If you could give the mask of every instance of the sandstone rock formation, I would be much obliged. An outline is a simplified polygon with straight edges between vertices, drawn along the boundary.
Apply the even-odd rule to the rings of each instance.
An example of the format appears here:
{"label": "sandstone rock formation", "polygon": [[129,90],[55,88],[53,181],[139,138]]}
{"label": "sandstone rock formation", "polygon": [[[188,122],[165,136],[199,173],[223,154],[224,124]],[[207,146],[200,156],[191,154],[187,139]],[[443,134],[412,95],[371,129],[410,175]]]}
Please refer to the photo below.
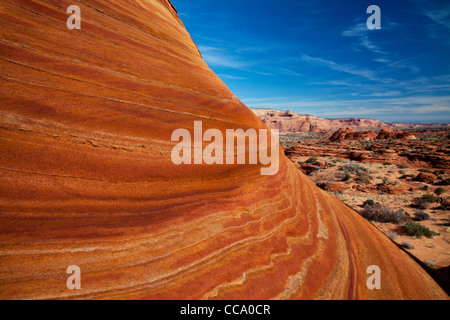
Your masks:
{"label": "sandstone rock formation", "polygon": [[388,139],[392,138],[408,140],[414,140],[418,138],[413,133],[409,132],[404,132],[400,130],[396,130],[394,131],[387,128],[381,129],[378,135],[372,130],[364,131],[357,131],[347,127],[342,127],[332,134],[329,140],[332,141],[355,140],[363,140],[384,139]]}
{"label": "sandstone rock formation", "polygon": [[[411,124],[397,123],[384,123],[375,119],[357,118],[342,118],[330,119],[322,118],[310,115],[297,114],[289,110],[286,111],[273,109],[255,108],[251,110],[269,127],[280,130],[280,133],[310,132],[315,133],[332,133],[342,127],[348,127],[352,129],[362,131],[373,130],[378,131],[383,128],[391,130],[393,129],[400,130],[426,130],[430,128],[437,129],[450,128],[450,123]],[[414,139],[412,134],[407,134],[409,139]]]}
{"label": "sandstone rock formation", "polygon": [[376,138],[379,139],[387,139],[394,138],[399,139],[414,140],[418,138],[412,133],[408,132],[404,132],[400,130],[394,130],[396,131],[391,130],[388,128],[381,129],[381,130]]}
{"label": "sandstone rock formation", "polygon": [[435,180],[436,182],[437,177],[435,174],[427,172],[421,172],[414,178],[417,182],[418,181],[429,183],[433,183]]}
{"label": "sandstone rock formation", "polygon": [[360,119],[356,118],[338,119],[326,119],[309,115],[300,115],[288,110],[289,111],[285,111],[270,109],[251,109],[270,128],[277,129],[282,133],[304,132],[325,133],[331,133],[342,127],[348,127],[352,129],[365,130],[387,128],[391,127],[389,125],[374,119]]}
{"label": "sandstone rock formation", "polygon": [[364,132],[353,130],[347,127],[343,127],[336,131],[329,139],[331,141],[353,140],[371,140],[376,138],[377,134],[373,131],[371,130]]}
{"label": "sandstone rock formation", "polygon": [[[234,96],[206,65],[170,2],[166,0],[118,1],[77,1],[82,13],[81,30],[68,30],[66,9],[72,2],[61,0],[11,0],[0,2],[0,74],[0,142],[0,298],[9,299],[311,299],[448,299],[447,295],[424,270],[372,225],[328,193],[319,189],[284,156],[280,156],[280,169],[275,176],[261,176],[259,165],[174,165],[171,159],[171,133],[178,128],[192,129],[194,121],[201,120],[204,128],[231,129],[265,128],[259,119]],[[81,268],[81,290],[68,290],[66,270],[72,264]],[[381,271],[381,290],[367,288],[367,267],[378,265]]]}

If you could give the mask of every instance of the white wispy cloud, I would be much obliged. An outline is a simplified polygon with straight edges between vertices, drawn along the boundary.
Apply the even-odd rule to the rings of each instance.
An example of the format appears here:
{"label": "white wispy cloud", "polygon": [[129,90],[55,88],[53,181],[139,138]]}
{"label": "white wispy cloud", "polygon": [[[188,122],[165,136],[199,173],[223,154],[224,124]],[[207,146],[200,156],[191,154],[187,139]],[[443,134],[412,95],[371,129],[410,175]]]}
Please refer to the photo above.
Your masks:
{"label": "white wispy cloud", "polygon": [[[342,34],[345,37],[352,37],[357,39],[359,47],[364,48],[372,52],[385,55],[388,54],[381,46],[376,44],[370,39],[370,35],[376,32],[380,32],[380,30],[372,29],[374,30],[368,30],[366,22],[360,22],[355,25],[343,31]],[[381,25],[382,30],[391,30],[398,26],[398,23],[393,22],[383,19],[382,26]],[[359,51],[357,48],[354,49]]]}
{"label": "white wispy cloud", "polygon": [[436,23],[443,26],[448,29],[450,30],[450,6],[447,6],[447,7],[429,11],[428,10],[424,11],[424,15],[426,16]]}
{"label": "white wispy cloud", "polygon": [[373,52],[382,54],[386,54],[387,53],[383,50],[377,45],[370,41],[369,36],[369,32],[377,32],[377,30],[369,30],[365,22],[363,23],[359,23],[352,27],[342,32],[342,35],[346,37],[354,37],[358,39],[359,46],[360,46],[367,49],[368,50]]}
{"label": "white wispy cloud", "polygon": [[392,61],[386,58],[375,58],[377,59],[373,59],[373,61],[381,63],[389,63]]}
{"label": "white wispy cloud", "polygon": [[211,67],[224,67],[241,70],[246,68],[250,65],[248,63],[241,60],[235,56],[226,52],[222,49],[206,46],[198,46],[198,48],[201,53],[203,58],[207,64]]}
{"label": "white wispy cloud", "polygon": [[278,69],[280,70],[281,74],[282,74],[290,76],[304,76],[304,75],[295,71],[289,69],[283,68]]}
{"label": "white wispy cloud", "polygon": [[[227,68],[265,76],[269,76],[273,73],[260,69],[261,65],[265,62],[262,60],[257,60],[246,57],[246,55],[241,52],[240,53],[235,50],[226,48],[222,46],[212,47],[214,46],[208,46],[198,45],[199,50],[201,53],[204,60],[210,68],[218,67]],[[228,75],[229,79],[232,77]]]}
{"label": "white wispy cloud", "polygon": [[428,34],[430,38],[438,40],[445,43],[450,44],[449,32],[450,30],[450,4],[445,1],[425,1],[411,0],[417,5],[417,11],[413,13],[429,18],[431,24],[423,26],[424,29],[428,31]]}
{"label": "white wispy cloud", "polygon": [[398,91],[387,91],[383,92],[376,92],[369,94],[365,94],[359,96],[374,97],[389,97],[398,96],[402,96],[402,92]]}
{"label": "white wispy cloud", "polygon": [[328,85],[337,86],[356,87],[360,87],[363,85],[360,83],[354,83],[343,81],[335,80],[331,80],[329,81],[316,81],[308,82],[307,85]]}
{"label": "white wispy cloud", "polygon": [[411,71],[409,72],[415,73],[419,73],[421,69],[414,64],[413,63],[425,58],[426,58],[427,54],[423,54],[421,55],[415,56],[395,61],[390,61],[382,67],[377,70],[388,69],[396,68],[399,69],[407,69]]}
{"label": "white wispy cloud", "polygon": [[246,80],[247,78],[239,76],[230,75],[226,74],[218,74],[219,77],[223,79],[238,80]]}
{"label": "white wispy cloud", "polygon": [[350,74],[363,77],[370,80],[375,81],[379,80],[376,75],[372,70],[358,68],[352,65],[346,64],[340,64],[333,61],[315,57],[312,57],[308,55],[302,55],[302,60],[327,67],[333,70]]}

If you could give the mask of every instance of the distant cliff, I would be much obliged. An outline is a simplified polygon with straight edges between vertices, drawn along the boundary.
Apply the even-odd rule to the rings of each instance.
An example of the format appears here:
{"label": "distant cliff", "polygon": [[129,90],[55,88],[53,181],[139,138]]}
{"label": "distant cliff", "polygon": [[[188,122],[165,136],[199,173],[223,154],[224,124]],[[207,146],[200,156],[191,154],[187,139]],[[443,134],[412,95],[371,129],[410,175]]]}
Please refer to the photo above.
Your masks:
{"label": "distant cliff", "polygon": [[271,109],[251,109],[269,128],[278,129],[282,133],[306,132],[321,133],[332,133],[341,128],[346,127],[358,131],[365,131],[372,130],[376,132],[380,131],[382,128],[387,129],[409,129],[418,130],[438,128],[449,128],[450,124],[446,123],[423,124],[385,123],[374,119],[358,118],[326,119],[310,115],[298,114],[291,111],[286,111]]}

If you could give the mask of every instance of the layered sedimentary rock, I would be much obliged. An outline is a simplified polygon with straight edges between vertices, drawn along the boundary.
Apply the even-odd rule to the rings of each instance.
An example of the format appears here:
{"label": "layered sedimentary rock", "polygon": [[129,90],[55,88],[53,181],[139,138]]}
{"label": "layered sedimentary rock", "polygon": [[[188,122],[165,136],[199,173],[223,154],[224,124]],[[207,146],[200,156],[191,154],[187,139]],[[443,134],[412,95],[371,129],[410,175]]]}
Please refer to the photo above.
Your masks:
{"label": "layered sedimentary rock", "polygon": [[379,133],[377,137],[377,139],[388,139],[392,138],[410,140],[414,140],[418,138],[413,134],[415,133],[400,131],[402,130],[396,130],[394,131],[387,128],[383,128]]}
{"label": "layered sedimentary rock", "polygon": [[371,119],[348,118],[344,119],[327,119],[309,115],[300,115],[288,110],[289,111],[285,111],[270,109],[251,109],[270,128],[277,129],[282,133],[308,132],[317,133],[331,133],[342,127],[348,127],[354,130],[378,130],[382,128],[388,128],[391,126],[377,120]]}
{"label": "layered sedimentary rock", "polygon": [[[333,119],[321,118],[313,115],[297,114],[289,110],[285,111],[273,109],[256,108],[251,110],[270,128],[277,129],[282,133],[310,132],[315,133],[332,133],[342,127],[348,127],[354,130],[362,131],[373,130],[377,132],[384,128],[388,129],[407,130],[424,130],[431,129],[448,128],[450,124],[446,123],[415,124],[393,123],[385,123],[374,119],[360,118],[339,118]],[[409,139],[414,139],[412,134],[407,133]]]}
{"label": "layered sedimentary rock", "polygon": [[[426,272],[368,222],[330,195],[318,188],[282,155],[277,175],[262,176],[259,165],[176,165],[171,161],[172,133],[177,128],[193,129],[194,121],[202,121],[204,129],[265,129],[264,124],[234,96],[206,65],[170,2],[165,0],[143,1],[75,1],[81,10],[81,30],[68,30],[66,9],[72,2],[62,0],[10,0],[0,2],[0,82],[0,172],[0,298],[38,299],[65,298],[88,299],[311,299],[449,298]],[[77,265],[81,271],[81,290],[69,290],[66,285],[67,267]],[[381,271],[381,289],[369,290],[367,267],[378,265]]]}
{"label": "layered sedimentary rock", "polygon": [[346,127],[345,128],[341,128],[334,133],[329,139],[331,141],[353,140],[371,140],[376,139],[377,135],[374,131],[370,130],[366,132],[362,132],[350,129],[351,128]]}
{"label": "layered sedimentary rock", "polygon": [[388,139],[392,138],[408,140],[416,140],[417,138],[414,133],[408,132],[404,132],[399,130],[393,131],[389,129],[384,129],[386,128],[381,129],[378,135],[372,130],[364,131],[357,131],[347,127],[342,127],[332,134],[329,139],[331,141],[354,140],[363,140],[384,139]]}

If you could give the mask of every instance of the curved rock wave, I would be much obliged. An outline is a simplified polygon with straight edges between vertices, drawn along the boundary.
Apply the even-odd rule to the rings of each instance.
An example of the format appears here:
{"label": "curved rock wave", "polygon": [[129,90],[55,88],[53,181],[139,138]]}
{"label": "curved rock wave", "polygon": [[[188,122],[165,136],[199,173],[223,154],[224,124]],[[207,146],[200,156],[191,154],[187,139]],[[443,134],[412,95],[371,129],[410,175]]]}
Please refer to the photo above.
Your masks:
{"label": "curved rock wave", "polygon": [[[275,176],[261,176],[259,165],[173,165],[171,133],[178,128],[193,129],[194,121],[202,121],[204,129],[265,129],[265,125],[242,103],[206,65],[171,3],[165,0],[117,1],[6,0],[0,3],[0,98],[0,299],[354,299],[448,299],[446,295],[427,273],[374,227],[332,196],[320,190],[285,157],[280,155],[280,168]],[[81,7],[81,30],[68,30],[66,8],[73,4]],[[69,290],[66,284],[70,264],[81,268],[81,290]],[[367,267],[378,265],[381,271],[381,289],[369,290]]]}

